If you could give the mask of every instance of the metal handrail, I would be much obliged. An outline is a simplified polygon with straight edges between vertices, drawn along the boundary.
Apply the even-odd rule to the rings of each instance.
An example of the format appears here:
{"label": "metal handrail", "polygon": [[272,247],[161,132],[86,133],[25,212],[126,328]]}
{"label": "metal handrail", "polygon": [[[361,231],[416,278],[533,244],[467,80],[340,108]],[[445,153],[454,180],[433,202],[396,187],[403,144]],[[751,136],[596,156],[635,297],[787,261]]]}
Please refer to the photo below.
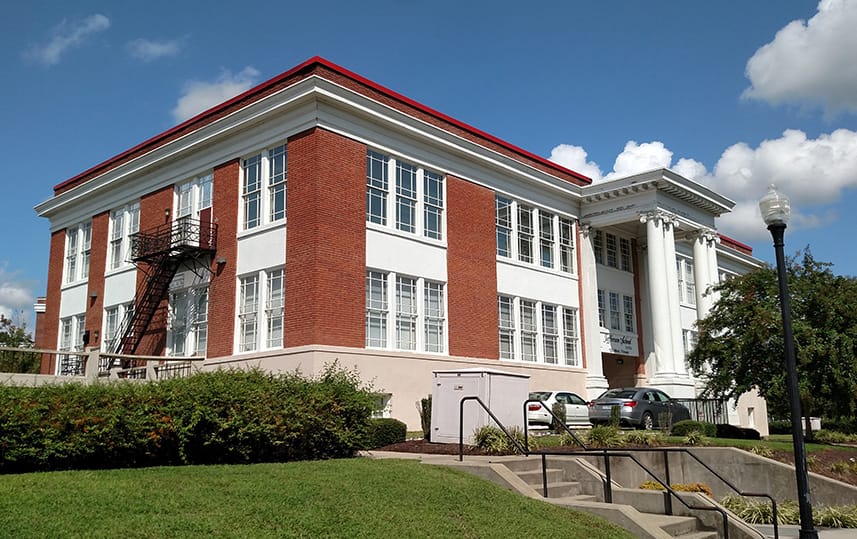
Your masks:
{"label": "metal handrail", "polygon": [[[556,424],[561,425],[564,430],[571,436],[573,440],[585,450],[589,448],[581,441],[563,421],[542,401],[538,399],[527,399],[523,404],[524,420],[524,424],[527,425],[528,410],[527,409],[528,404],[533,402],[538,403],[550,414],[555,421]],[[528,428],[524,429],[525,446],[527,450],[529,450],[528,441]]]}
{"label": "metal handrail", "polygon": [[502,423],[490,410],[478,396],[468,396],[461,399],[459,405],[460,409],[459,420],[459,461],[463,461],[463,434],[464,402],[470,400],[475,400],[490,416],[508,438],[523,455],[528,456],[529,452],[523,447],[519,443],[506,429]]}

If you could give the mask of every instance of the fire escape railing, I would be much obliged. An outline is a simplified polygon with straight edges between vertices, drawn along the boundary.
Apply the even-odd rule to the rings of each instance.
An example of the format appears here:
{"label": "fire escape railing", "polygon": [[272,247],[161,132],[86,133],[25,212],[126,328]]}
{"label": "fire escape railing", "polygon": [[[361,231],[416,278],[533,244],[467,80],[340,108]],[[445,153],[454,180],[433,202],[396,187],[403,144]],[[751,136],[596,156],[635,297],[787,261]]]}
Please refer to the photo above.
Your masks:
{"label": "fire escape railing", "polygon": [[131,260],[136,264],[146,264],[147,277],[138,288],[133,308],[123,320],[116,333],[120,336],[114,348],[116,354],[135,354],[145,331],[152,319],[157,308],[168,293],[170,284],[182,262],[209,255],[216,250],[217,225],[185,217],[136,234],[131,236]]}

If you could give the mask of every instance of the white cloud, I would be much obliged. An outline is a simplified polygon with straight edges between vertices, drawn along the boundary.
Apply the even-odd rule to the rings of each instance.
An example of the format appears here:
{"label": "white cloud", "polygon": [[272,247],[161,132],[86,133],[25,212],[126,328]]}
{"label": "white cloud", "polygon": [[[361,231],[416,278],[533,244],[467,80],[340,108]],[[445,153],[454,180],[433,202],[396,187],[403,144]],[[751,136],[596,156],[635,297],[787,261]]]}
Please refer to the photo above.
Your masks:
{"label": "white cloud", "polygon": [[838,216],[830,207],[840,199],[844,190],[857,188],[857,132],[845,129],[839,129],[811,140],[801,130],[786,130],[781,137],[764,141],[754,148],[744,143],[737,143],[725,149],[710,173],[701,162],[683,157],[673,164],[671,151],[658,141],[639,144],[630,140],[616,159],[613,171],[605,175],[594,162],[586,161],[586,151],[578,146],[558,145],[551,153],[551,159],[581,173],[581,164],[594,169],[585,171],[588,176],[606,180],[664,167],[696,181],[735,201],[736,207],[718,220],[718,228],[723,232],[740,240],[749,241],[766,237],[768,232],[761,224],[758,202],[772,182],[791,197],[793,215],[790,229],[821,228],[834,222]]}
{"label": "white cloud", "polygon": [[175,40],[155,41],[141,38],[128,42],[126,46],[128,51],[133,57],[145,62],[150,62],[164,57],[175,56],[181,51],[182,45],[179,40]]}
{"label": "white cloud", "polygon": [[773,41],[759,48],[747,63],[746,74],[752,85],[743,92],[745,97],[763,100],[773,104],[790,103],[806,103],[822,105],[828,115],[845,110],[857,111],[857,63],[855,56],[857,45],[857,2],[850,0],[820,0],[816,14],[805,23],[801,20],[794,20],[778,31]]}
{"label": "white cloud", "polygon": [[111,27],[109,18],[101,14],[95,14],[82,19],[71,21],[64,20],[52,30],[50,39],[47,43],[35,45],[23,53],[25,58],[47,66],[58,64],[62,55],[69,50],[81,45],[86,39]]}
{"label": "white cloud", "polygon": [[28,318],[28,314],[32,309],[35,299],[31,285],[17,273],[8,271],[5,263],[0,263],[0,314],[8,318],[17,319],[22,312],[26,322]]}
{"label": "white cloud", "polygon": [[179,99],[176,106],[172,112],[174,119],[178,122],[191,118],[197,114],[245,91],[254,85],[260,73],[254,67],[248,66],[235,75],[225,69],[214,82],[190,81],[185,86],[183,95]]}
{"label": "white cloud", "polygon": [[595,182],[602,180],[602,173],[598,164],[592,161],[587,161],[588,154],[582,147],[565,144],[560,144],[552,149],[549,159],[558,164],[589,177]]}

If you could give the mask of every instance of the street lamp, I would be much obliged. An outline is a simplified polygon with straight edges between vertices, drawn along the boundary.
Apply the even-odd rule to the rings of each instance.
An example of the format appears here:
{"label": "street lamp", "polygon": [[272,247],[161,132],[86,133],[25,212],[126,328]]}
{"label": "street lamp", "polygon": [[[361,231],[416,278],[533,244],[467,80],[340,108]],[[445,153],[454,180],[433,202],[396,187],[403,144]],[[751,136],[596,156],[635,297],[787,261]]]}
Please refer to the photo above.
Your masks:
{"label": "street lamp", "polygon": [[767,194],[758,202],[763,219],[772,235],[776,256],[784,337],[785,358],[787,370],[787,384],[790,401],[792,430],[800,519],[799,539],[817,539],[818,535],[813,525],[812,510],[810,499],[805,449],[801,424],[801,413],[791,317],[790,304],[784,256],[784,234],[790,215],[790,203],[788,198],[771,185]]}

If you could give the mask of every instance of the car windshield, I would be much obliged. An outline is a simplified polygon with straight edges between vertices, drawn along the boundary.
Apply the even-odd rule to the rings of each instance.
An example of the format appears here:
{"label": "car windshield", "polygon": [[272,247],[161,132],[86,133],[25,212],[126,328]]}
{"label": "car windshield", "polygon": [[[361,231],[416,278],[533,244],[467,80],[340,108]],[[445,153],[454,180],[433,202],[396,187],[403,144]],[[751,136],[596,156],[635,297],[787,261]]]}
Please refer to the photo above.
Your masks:
{"label": "car windshield", "polygon": [[543,402],[548,400],[551,395],[551,391],[537,391],[529,393],[529,399],[539,400]]}
{"label": "car windshield", "polygon": [[633,389],[613,389],[609,390],[600,396],[599,399],[616,398],[625,399],[629,399],[633,398],[637,391]]}

